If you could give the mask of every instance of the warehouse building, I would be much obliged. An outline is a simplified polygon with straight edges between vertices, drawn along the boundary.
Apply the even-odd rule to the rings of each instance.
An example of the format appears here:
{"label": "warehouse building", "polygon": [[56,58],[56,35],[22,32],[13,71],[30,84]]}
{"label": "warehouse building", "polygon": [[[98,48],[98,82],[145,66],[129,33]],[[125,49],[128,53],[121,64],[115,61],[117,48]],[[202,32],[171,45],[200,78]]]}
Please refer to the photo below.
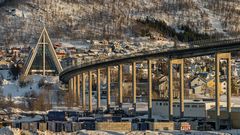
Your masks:
{"label": "warehouse building", "polygon": [[[206,119],[208,115],[208,110],[209,110],[215,107],[215,102],[212,100],[185,100],[184,103],[184,118],[191,118],[202,119]],[[152,104],[153,108],[152,113],[152,117],[157,120],[168,120],[169,116],[169,101],[167,100],[153,100]],[[173,104],[173,115],[175,118],[179,118],[180,116],[180,102],[176,100],[175,100]],[[221,102],[220,105],[222,106],[226,106],[226,104],[225,102]]]}

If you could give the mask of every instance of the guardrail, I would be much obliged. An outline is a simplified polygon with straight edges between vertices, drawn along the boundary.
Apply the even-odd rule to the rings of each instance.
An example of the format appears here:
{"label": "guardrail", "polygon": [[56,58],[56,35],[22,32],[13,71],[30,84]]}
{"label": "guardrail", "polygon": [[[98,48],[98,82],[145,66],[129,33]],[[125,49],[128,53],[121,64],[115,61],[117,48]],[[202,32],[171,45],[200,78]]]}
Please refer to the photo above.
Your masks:
{"label": "guardrail", "polygon": [[[93,61],[83,63],[79,63],[75,65],[69,66],[66,68],[64,69],[66,70],[71,68],[77,66],[81,68],[81,67],[85,67],[91,65],[100,63],[105,62],[109,62],[113,60],[118,60],[131,57],[143,56],[145,55],[158,53],[170,51],[169,50],[173,48],[169,48],[168,50],[161,51],[157,50],[145,52],[138,52],[127,55],[113,56],[111,56],[105,59],[100,59],[102,58],[96,59]],[[174,50],[176,50],[175,48]]]}
{"label": "guardrail", "polygon": [[189,45],[199,45],[203,46],[202,45],[206,46],[211,45],[216,45],[214,44],[219,45],[219,43],[223,44],[232,43],[239,42],[240,40],[240,36],[236,37],[232,37],[217,39],[202,40],[190,42]]}
{"label": "guardrail", "polygon": [[75,65],[71,66],[67,66],[69,67],[65,68],[65,71],[71,70],[72,68],[77,66],[77,68],[87,67],[87,66],[96,64],[106,62],[111,62],[113,60],[121,60],[121,59],[134,57],[147,55],[154,54],[171,51],[174,50],[185,50],[189,48],[194,49],[204,47],[209,47],[213,46],[213,47],[217,45],[225,44],[240,43],[240,37],[238,38],[233,39],[231,38],[225,38],[221,40],[215,40],[217,41],[212,40],[202,41],[197,41],[189,43],[189,45],[187,47],[183,48],[177,48],[173,47],[169,48],[164,48],[156,50],[145,52],[137,52],[132,54],[119,56],[112,56],[105,59],[100,59],[102,58],[96,59],[93,61],[83,63],[79,63]]}

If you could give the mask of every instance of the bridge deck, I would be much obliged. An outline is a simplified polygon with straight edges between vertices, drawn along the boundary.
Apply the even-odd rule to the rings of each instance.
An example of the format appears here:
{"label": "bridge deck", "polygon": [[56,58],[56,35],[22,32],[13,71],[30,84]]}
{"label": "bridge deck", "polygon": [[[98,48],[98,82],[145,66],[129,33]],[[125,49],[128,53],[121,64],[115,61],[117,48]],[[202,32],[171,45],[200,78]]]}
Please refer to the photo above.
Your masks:
{"label": "bridge deck", "polygon": [[69,67],[62,72],[61,72],[59,77],[62,82],[67,83],[69,79],[76,75],[86,71],[95,70],[99,68],[104,68],[108,66],[115,66],[119,64],[130,63],[134,61],[141,61],[149,59],[155,59],[160,57],[175,58],[187,58],[201,56],[208,55],[212,55],[218,52],[228,52],[240,50],[240,39],[235,39],[233,40],[223,40],[214,42],[210,42],[205,44],[199,44],[201,43],[196,44],[192,44],[191,47],[187,48],[183,48],[179,49],[171,48],[164,50],[160,50],[143,53],[139,53],[130,55],[127,55],[119,57],[115,57],[103,60],[99,60],[93,61],[89,63],[73,66]]}

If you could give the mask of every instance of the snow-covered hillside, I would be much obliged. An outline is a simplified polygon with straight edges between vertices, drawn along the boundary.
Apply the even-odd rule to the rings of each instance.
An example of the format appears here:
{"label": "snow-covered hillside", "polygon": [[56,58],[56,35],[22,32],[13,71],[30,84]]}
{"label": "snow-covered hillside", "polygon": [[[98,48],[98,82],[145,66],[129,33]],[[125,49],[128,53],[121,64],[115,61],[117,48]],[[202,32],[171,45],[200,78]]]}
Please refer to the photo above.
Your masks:
{"label": "snow-covered hillside", "polygon": [[213,0],[136,0],[138,1],[126,0],[123,1],[119,0],[69,0],[32,0],[24,1],[12,0],[6,3],[0,7],[0,34],[2,35],[0,38],[0,43],[5,44],[15,44],[21,42],[27,43],[32,42],[37,39],[38,34],[41,29],[45,25],[51,33],[51,37],[63,40],[82,39],[97,39],[126,38],[130,36],[138,36],[137,32],[139,27],[135,20],[149,16],[159,20],[164,20],[169,25],[177,29],[178,26],[182,25],[186,25],[198,32],[212,34],[219,33],[225,36],[230,36],[238,34],[240,30],[239,11],[240,13],[239,1],[235,0],[223,0],[219,1]]}
{"label": "snow-covered hillside", "polygon": [[[26,79],[29,80],[29,84],[28,82],[26,86],[21,86],[20,83],[20,79],[16,80],[12,80],[12,77],[8,74],[8,70],[0,70],[1,82],[2,83],[0,87],[0,95],[5,97],[6,98],[10,98],[16,103],[21,103],[23,98],[25,97],[27,93],[32,93],[32,92],[38,95],[39,93],[43,92],[43,91],[45,88],[39,86],[39,85],[43,79],[44,81],[44,83],[53,84],[55,84],[51,87],[50,91],[52,91],[52,95],[54,95],[55,97],[56,92],[55,92],[58,88],[59,81],[57,76],[48,76],[47,78],[43,76],[39,75],[32,75],[27,77]],[[53,99],[52,99],[54,103],[57,100]]]}

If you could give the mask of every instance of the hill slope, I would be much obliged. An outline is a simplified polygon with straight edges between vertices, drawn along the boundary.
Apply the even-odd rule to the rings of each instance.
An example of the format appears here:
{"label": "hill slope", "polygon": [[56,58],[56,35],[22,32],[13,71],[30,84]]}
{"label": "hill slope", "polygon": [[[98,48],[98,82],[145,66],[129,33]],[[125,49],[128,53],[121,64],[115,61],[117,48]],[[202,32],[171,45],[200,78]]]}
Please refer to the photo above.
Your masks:
{"label": "hill slope", "polygon": [[[201,33],[214,34],[225,36],[233,36],[238,34],[240,30],[239,13],[240,15],[239,1],[235,0],[223,0],[219,1],[213,0],[139,0],[135,1],[129,0],[48,0],[27,0],[23,1],[13,0],[9,0],[2,4],[0,10],[0,35],[1,33],[0,41],[2,44],[27,43],[35,41],[44,24],[48,29],[52,37],[59,39],[98,39],[127,38],[130,36],[140,36],[145,25],[139,25],[138,20],[145,20],[147,16],[155,19],[164,21],[168,25],[176,30],[176,32],[181,32],[181,29],[179,29],[182,25],[187,26],[193,30]],[[152,28],[150,32],[155,32]]]}

